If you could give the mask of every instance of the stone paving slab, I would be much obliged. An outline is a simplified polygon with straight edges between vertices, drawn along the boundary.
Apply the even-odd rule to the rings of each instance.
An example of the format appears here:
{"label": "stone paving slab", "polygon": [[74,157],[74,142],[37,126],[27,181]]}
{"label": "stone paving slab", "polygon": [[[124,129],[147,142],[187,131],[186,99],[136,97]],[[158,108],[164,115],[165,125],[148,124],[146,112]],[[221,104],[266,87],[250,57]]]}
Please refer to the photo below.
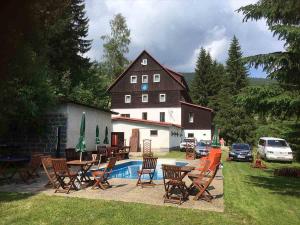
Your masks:
{"label": "stone paving slab", "polygon": [[[116,201],[140,203],[163,206],[171,206],[175,207],[222,212],[224,211],[223,186],[223,179],[222,170],[219,170],[218,174],[211,184],[210,191],[215,198],[210,203],[203,200],[194,201],[193,196],[189,196],[189,200],[180,205],[168,203],[163,203],[164,188],[162,179],[155,181],[156,185],[153,187],[147,187],[141,188],[140,186],[136,187],[136,180],[132,179],[128,179],[114,178],[110,180],[112,187],[105,190],[97,189],[93,190],[89,187],[78,191],[71,191],[69,195],[62,193],[54,193],[53,189],[44,187],[48,180],[44,174],[35,182],[28,185],[23,183],[17,184],[8,184],[0,186],[0,191],[15,192],[42,193],[48,195],[75,197],[94,199],[112,200]],[[192,182],[186,177],[185,179],[187,186]],[[195,165],[198,161],[190,161],[190,164]]]}

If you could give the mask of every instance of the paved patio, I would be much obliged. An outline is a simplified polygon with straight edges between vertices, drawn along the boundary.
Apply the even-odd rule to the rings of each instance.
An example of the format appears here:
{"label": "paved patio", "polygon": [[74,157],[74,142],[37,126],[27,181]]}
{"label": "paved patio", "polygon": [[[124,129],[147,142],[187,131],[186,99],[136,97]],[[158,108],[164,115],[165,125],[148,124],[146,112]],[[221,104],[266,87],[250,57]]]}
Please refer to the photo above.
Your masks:
{"label": "paved patio", "polygon": [[[47,181],[46,175],[41,172],[41,178],[29,185],[22,183],[16,183],[1,185],[0,188],[1,191],[12,192],[42,193],[47,195],[51,195],[70,197],[76,197],[92,199],[114,200],[117,201],[141,203],[153,205],[168,206],[184,208],[222,212],[224,211],[223,186],[223,181],[222,170],[220,169],[210,188],[210,191],[215,198],[210,203],[202,200],[194,201],[193,196],[189,196],[189,200],[180,205],[168,203],[163,203],[164,188],[162,180],[155,180],[156,186],[152,187],[136,187],[136,180],[132,179],[126,179],[114,178],[110,180],[112,187],[105,190],[97,189],[93,190],[89,187],[78,191],[73,191],[69,194],[59,193],[54,193],[54,190],[49,188],[45,188],[44,185]],[[188,161],[190,165],[196,164],[198,160],[193,161]],[[186,177],[185,180],[188,186],[192,182]]]}

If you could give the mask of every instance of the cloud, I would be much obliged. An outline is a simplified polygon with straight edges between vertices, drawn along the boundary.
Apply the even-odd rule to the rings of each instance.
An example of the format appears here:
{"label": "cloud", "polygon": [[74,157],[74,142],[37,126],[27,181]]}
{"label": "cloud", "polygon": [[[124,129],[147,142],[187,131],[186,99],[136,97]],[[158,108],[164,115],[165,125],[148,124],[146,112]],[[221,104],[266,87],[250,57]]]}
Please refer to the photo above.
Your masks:
{"label": "cloud", "polygon": [[231,0],[227,1],[211,0],[130,0],[126,1],[120,0],[86,0],[86,7],[87,15],[89,18],[89,38],[93,40],[92,48],[87,54],[91,59],[100,60],[103,53],[102,42],[100,36],[110,32],[109,22],[115,14],[120,13],[125,16],[127,20],[127,24],[131,31],[131,37],[130,52],[127,57],[132,60],[144,49],[146,49],[163,64],[182,72],[194,71],[195,60],[201,46],[209,50],[212,56],[220,62],[225,62],[230,41],[235,34],[239,40],[245,55],[250,55],[275,51],[282,50],[282,43],[272,36],[271,32],[267,28],[264,21],[242,23],[243,14],[238,14],[235,10],[244,5],[256,2],[256,0]]}

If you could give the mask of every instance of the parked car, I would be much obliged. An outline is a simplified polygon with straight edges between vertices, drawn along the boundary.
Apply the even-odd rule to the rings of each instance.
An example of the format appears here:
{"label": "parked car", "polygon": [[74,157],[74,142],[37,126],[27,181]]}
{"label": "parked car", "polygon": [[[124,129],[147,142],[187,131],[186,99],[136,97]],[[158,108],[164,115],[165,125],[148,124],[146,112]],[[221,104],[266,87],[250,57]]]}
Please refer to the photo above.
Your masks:
{"label": "parked car", "polygon": [[243,161],[252,161],[253,159],[251,148],[249,144],[243,143],[233,143],[231,147],[229,152],[229,156],[232,160]]}
{"label": "parked car", "polygon": [[285,161],[290,162],[293,160],[293,156],[292,151],[286,140],[280,138],[268,137],[262,137],[259,139],[258,146],[258,152],[262,158],[268,160]]}
{"label": "parked car", "polygon": [[180,144],[180,151],[184,151],[186,147],[187,143],[193,143],[195,146],[197,142],[198,141],[194,138],[185,138]]}
{"label": "parked car", "polygon": [[195,150],[196,154],[196,158],[197,157],[207,156],[209,153],[211,146],[210,142],[208,141],[209,142],[205,141],[199,141],[196,145]]}

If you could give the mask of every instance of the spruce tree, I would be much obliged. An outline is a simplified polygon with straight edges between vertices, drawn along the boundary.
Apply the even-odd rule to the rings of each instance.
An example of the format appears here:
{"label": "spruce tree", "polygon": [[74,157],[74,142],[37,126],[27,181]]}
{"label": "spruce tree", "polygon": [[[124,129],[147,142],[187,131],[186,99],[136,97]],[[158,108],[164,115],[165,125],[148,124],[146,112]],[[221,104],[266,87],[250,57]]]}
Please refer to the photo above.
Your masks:
{"label": "spruce tree", "polygon": [[246,67],[245,66],[243,61],[242,60],[242,55],[241,48],[239,44],[238,39],[234,36],[230,45],[229,51],[228,54],[228,58],[226,62],[226,71],[228,78],[229,83],[228,83],[230,90],[232,94],[237,94],[243,88],[247,86],[248,81],[247,76],[248,76]]}
{"label": "spruce tree", "polygon": [[209,53],[206,53],[206,50],[203,48],[201,48],[197,61],[195,71],[195,76],[191,83],[190,94],[192,99],[195,104],[206,106],[208,105],[208,100],[209,90],[208,85],[212,61],[211,57]]}
{"label": "spruce tree", "polygon": [[72,85],[73,86],[78,84],[88,78],[86,75],[88,70],[91,65],[88,58],[87,58],[82,55],[89,50],[91,46],[91,40],[87,40],[86,38],[88,34],[88,19],[85,14],[85,7],[84,0],[70,0],[63,14],[60,19],[50,30],[49,53],[50,63],[52,67],[56,72],[56,76],[53,80],[55,84],[59,86],[61,79],[66,72],[69,72]]}

